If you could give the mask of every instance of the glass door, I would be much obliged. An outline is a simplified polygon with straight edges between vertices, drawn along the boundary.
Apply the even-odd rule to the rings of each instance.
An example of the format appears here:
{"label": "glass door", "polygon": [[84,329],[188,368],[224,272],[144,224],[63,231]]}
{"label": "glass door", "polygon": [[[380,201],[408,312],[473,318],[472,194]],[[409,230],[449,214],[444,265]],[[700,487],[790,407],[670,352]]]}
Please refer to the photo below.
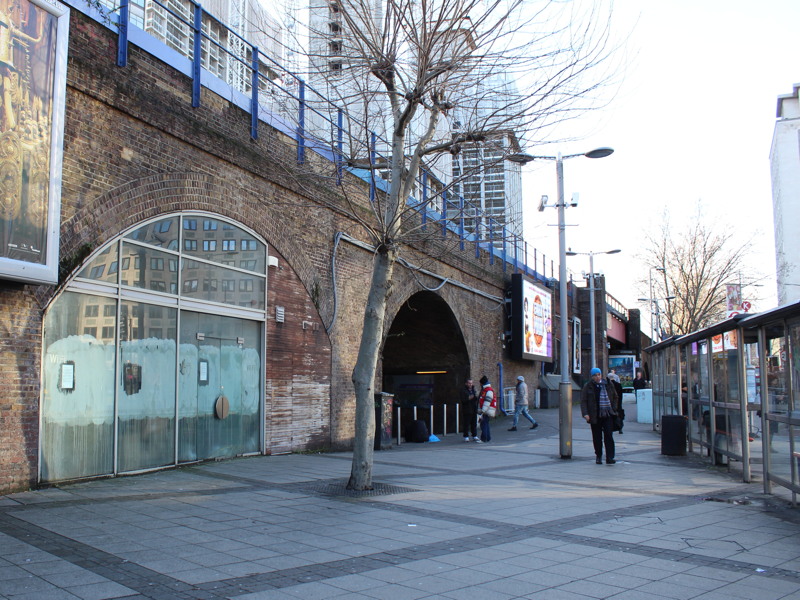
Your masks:
{"label": "glass door", "polygon": [[179,462],[186,462],[258,452],[260,440],[261,356],[261,323],[236,318],[182,311],[180,327],[179,386]]}

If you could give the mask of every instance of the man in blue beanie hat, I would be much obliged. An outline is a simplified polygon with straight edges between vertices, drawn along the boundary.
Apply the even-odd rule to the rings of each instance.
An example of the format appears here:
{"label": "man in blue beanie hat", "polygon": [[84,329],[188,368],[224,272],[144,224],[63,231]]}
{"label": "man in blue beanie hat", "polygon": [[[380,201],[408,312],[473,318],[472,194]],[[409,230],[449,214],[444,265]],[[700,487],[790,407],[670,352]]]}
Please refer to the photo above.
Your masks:
{"label": "man in blue beanie hat", "polygon": [[615,446],[613,438],[614,419],[619,409],[619,398],[613,385],[603,379],[601,370],[595,367],[590,370],[591,379],[583,388],[581,394],[581,413],[586,421],[590,424],[596,457],[596,464],[602,464],[603,449],[605,448],[606,458],[606,464],[615,464]]}

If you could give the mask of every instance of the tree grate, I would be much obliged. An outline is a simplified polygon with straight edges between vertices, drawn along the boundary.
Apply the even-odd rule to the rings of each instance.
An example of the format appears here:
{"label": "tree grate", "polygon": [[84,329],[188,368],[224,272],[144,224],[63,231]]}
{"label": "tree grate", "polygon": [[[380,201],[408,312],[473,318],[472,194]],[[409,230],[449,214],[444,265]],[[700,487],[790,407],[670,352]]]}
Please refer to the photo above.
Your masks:
{"label": "tree grate", "polygon": [[366,498],[416,492],[421,491],[414,488],[373,482],[373,490],[360,491],[350,490],[346,488],[347,482],[343,480],[332,481],[321,481],[303,482],[284,487],[289,488],[294,492],[300,492],[331,497]]}

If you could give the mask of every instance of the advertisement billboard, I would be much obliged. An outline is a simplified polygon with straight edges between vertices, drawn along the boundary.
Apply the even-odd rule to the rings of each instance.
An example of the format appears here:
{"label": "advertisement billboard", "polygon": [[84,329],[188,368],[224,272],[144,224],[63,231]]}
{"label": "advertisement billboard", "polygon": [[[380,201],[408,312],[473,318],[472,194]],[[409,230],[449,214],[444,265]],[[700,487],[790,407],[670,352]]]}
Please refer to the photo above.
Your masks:
{"label": "advertisement billboard", "polygon": [[0,0],[0,93],[4,97],[0,114],[0,278],[36,283],[56,283],[58,275],[58,256],[60,221],[60,204],[69,9],[60,3],[37,0]]}
{"label": "advertisement billboard", "polygon": [[553,362],[552,307],[552,295],[548,289],[537,284],[520,274],[512,274],[512,311],[511,320],[512,342],[512,357],[516,359],[537,360],[548,362]]}

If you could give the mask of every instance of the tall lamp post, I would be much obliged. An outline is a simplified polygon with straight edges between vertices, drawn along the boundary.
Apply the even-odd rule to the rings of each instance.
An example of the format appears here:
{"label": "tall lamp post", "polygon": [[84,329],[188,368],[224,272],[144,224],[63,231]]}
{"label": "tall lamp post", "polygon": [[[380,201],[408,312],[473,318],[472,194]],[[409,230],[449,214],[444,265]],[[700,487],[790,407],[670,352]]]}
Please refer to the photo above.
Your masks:
{"label": "tall lamp post", "polygon": [[650,305],[651,340],[651,343],[655,343],[656,326],[655,317],[657,314],[653,307],[654,300],[653,281],[652,272],[655,270],[662,273],[665,273],[665,267],[650,267],[649,272],[649,299],[640,298],[639,301],[649,301]]}
{"label": "tall lamp post", "polygon": [[599,252],[590,251],[588,252],[579,252],[567,251],[566,256],[588,255],[590,263],[589,287],[590,297],[590,320],[591,324],[590,328],[591,350],[591,368],[598,367],[596,359],[596,323],[595,300],[595,274],[593,266],[593,259],[594,255],[607,254],[615,254],[621,252],[620,248],[607,251]]}
{"label": "tall lamp post", "polygon": [[[651,331],[653,331],[651,342],[653,344],[657,343],[655,336],[658,335],[658,342],[663,339],[660,320],[661,309],[659,303],[659,298],[639,298],[639,302],[649,302],[651,305]],[[675,296],[667,296],[662,299],[668,302],[676,298]],[[672,326],[670,323],[670,335],[672,335]]]}
{"label": "tall lamp post", "polygon": [[540,212],[549,207],[558,208],[559,249],[559,300],[561,348],[560,353],[559,410],[559,424],[560,456],[564,459],[572,458],[572,383],[570,379],[569,356],[569,320],[568,316],[565,223],[565,209],[563,175],[563,161],[574,157],[603,158],[615,152],[612,148],[599,148],[582,154],[574,154],[563,156],[560,152],[555,156],[533,156],[525,155],[528,160],[552,160],[556,162],[557,185],[557,203],[553,205],[546,202],[546,197],[543,197],[538,209]]}

